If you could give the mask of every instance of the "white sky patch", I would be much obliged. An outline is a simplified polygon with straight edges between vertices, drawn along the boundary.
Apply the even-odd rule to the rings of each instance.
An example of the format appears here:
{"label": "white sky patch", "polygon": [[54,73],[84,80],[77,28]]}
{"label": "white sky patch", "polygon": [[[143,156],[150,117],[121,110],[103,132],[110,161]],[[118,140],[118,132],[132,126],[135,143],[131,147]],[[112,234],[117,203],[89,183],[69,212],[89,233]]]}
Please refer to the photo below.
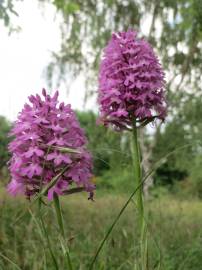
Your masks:
{"label": "white sky patch", "polygon": [[[8,30],[3,26],[3,22],[0,22],[0,115],[4,115],[11,120],[16,120],[17,114],[22,108],[27,99],[30,94],[40,93],[42,88],[47,88],[47,82],[43,75],[45,67],[47,66],[51,59],[51,52],[60,50],[60,42],[61,42],[59,25],[60,25],[59,17],[53,5],[47,3],[44,7],[44,10],[40,7],[36,1],[27,0],[16,4],[16,10],[19,15],[17,18],[13,18],[12,23],[22,28],[21,33],[14,33],[8,36]],[[68,99],[64,85],[59,89],[60,93],[60,100],[64,100],[67,103],[71,103],[73,108],[81,109],[84,92],[84,85],[82,80],[78,80],[71,86],[69,98]]]}

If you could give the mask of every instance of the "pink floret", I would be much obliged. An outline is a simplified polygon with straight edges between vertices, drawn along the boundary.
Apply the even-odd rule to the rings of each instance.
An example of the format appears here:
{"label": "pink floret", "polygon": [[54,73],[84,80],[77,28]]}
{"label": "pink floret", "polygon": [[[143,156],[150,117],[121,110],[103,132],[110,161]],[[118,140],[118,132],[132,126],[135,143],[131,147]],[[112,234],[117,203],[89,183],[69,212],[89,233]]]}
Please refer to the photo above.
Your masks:
{"label": "pink floret", "polygon": [[165,83],[163,70],[158,59],[149,43],[143,39],[137,38],[137,32],[131,31],[114,33],[111,39],[105,49],[102,61],[101,61],[99,77],[99,96],[98,100],[100,107],[100,121],[107,125],[111,124],[114,128],[119,130],[131,128],[134,120],[135,120],[141,123],[145,122],[148,123],[156,119],[164,120],[166,113],[165,90],[164,92]]}
{"label": "pink floret", "polygon": [[[11,175],[11,181],[8,185],[7,189],[10,194],[14,195],[22,193],[28,198],[38,193],[45,186],[59,173],[67,166],[67,169],[52,188],[47,193],[48,199],[52,199],[54,194],[63,195],[73,184],[86,190],[91,196],[96,186],[91,182],[92,174],[92,158],[90,154],[86,149],[87,140],[83,131],[80,126],[75,114],[69,105],[65,105],[64,103],[58,104],[58,91],[52,97],[43,89],[43,97],[38,95],[29,97],[30,104],[26,104],[17,119],[10,134],[15,137],[9,145],[9,150],[12,156],[9,162],[9,167]],[[76,150],[76,153],[73,153],[61,151],[61,148],[70,148]]]}

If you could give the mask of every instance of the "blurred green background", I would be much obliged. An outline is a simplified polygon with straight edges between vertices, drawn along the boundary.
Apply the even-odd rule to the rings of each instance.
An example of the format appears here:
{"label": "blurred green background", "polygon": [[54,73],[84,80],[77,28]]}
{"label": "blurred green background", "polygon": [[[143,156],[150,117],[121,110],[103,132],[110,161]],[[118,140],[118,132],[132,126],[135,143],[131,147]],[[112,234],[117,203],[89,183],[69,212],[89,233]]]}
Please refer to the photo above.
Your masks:
{"label": "blurred green background", "polygon": [[[51,86],[53,78],[57,77],[58,84],[65,81],[68,73],[68,80],[75,79],[81,74],[85,74],[85,90],[83,110],[77,111],[78,118],[87,135],[94,160],[94,171],[97,187],[97,192],[94,203],[88,202],[84,195],[77,195],[63,199],[63,203],[67,234],[73,255],[75,269],[88,269],[90,259],[108,227],[129,195],[134,189],[133,172],[130,155],[130,137],[128,133],[117,133],[96,124],[97,114],[97,105],[93,105],[91,110],[85,110],[85,104],[97,95],[97,81],[99,64],[102,51],[113,31],[121,31],[131,28],[140,30],[140,34],[150,41],[159,57],[166,72],[168,109],[168,116],[165,123],[156,123],[140,131],[140,144],[142,152],[142,165],[144,174],[150,170],[156,162],[167,154],[179,148],[174,154],[170,155],[147,181],[144,188],[148,214],[150,255],[150,269],[156,269],[160,259],[162,270],[202,270],[202,139],[202,0],[105,0],[80,0],[75,1],[63,0],[39,0],[39,8],[45,12],[47,3],[55,7],[56,13],[61,19],[61,49],[53,52],[46,68],[47,83]],[[10,157],[7,151],[8,135],[12,123],[3,116],[0,119],[0,182],[1,186],[0,209],[0,269],[17,269],[14,262],[22,269],[47,269],[54,269],[50,261],[45,263],[46,245],[41,245],[41,238],[34,216],[28,212],[18,224],[12,225],[18,212],[26,208],[25,203],[21,198],[12,199],[5,194],[5,185],[10,181],[6,163]],[[135,207],[132,202],[105,246],[95,269],[120,269],[127,270],[132,268],[136,253],[134,246],[137,236],[133,228]],[[0,18],[11,33],[15,28],[12,22],[12,15],[17,16],[14,5],[19,1],[3,0],[0,4]],[[47,222],[55,252],[61,261],[61,269],[64,269],[54,225]],[[52,211],[48,207],[44,214],[49,222],[53,218]]]}

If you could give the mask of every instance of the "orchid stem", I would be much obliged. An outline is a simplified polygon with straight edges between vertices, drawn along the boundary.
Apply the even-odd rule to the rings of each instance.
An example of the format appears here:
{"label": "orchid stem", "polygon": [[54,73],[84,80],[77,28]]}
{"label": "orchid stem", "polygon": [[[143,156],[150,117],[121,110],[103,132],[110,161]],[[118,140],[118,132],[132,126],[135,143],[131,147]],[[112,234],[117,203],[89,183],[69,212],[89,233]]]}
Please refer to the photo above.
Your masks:
{"label": "orchid stem", "polygon": [[140,256],[141,260],[140,264],[141,266],[141,270],[147,270],[148,266],[147,242],[147,232],[144,214],[144,210],[143,191],[143,185],[141,185],[142,180],[141,163],[140,151],[138,141],[138,134],[137,129],[136,122],[134,122],[132,133],[131,148],[132,158],[134,170],[135,182],[135,188],[140,187],[137,191],[136,204],[137,204],[138,214],[138,226],[140,234]]}
{"label": "orchid stem", "polygon": [[46,239],[49,252],[50,252],[51,257],[53,261],[54,266],[56,270],[59,270],[58,264],[53,251],[51,245],[51,244],[48,233],[46,229],[45,224],[43,218],[43,216],[41,210],[41,198],[40,198],[38,203],[39,211],[39,217],[41,225],[42,231],[42,232],[44,235]]}
{"label": "orchid stem", "polygon": [[62,211],[61,212],[61,207],[58,195],[55,192],[54,195],[54,205],[57,219],[60,232],[62,239],[61,243],[63,251],[64,251],[66,259],[67,259],[68,270],[73,270],[69,249],[66,242],[65,235],[63,220]]}

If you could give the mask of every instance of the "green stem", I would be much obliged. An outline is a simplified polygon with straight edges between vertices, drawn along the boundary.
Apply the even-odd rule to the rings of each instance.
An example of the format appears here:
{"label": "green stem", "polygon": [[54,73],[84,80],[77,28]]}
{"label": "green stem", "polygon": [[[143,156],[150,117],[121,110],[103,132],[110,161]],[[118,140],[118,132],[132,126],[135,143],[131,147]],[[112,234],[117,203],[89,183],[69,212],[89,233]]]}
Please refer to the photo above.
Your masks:
{"label": "green stem", "polygon": [[39,205],[38,203],[39,209],[39,217],[41,225],[42,231],[46,239],[47,243],[48,249],[52,258],[53,262],[54,265],[56,270],[60,270],[59,269],[56,258],[55,257],[53,250],[52,250],[50,241],[49,236],[44,223],[43,217],[41,211],[41,199],[39,199]]}
{"label": "green stem", "polygon": [[[140,156],[140,152],[138,142],[138,137],[136,124],[134,124],[132,134],[131,148],[133,164],[134,168],[135,182],[135,188],[141,184],[141,175]],[[144,214],[143,195],[143,187],[141,186],[142,187],[138,189],[136,197],[138,210],[140,218],[139,222],[142,224],[144,219]]]}
{"label": "green stem", "polygon": [[138,216],[138,224],[140,235],[140,253],[141,263],[140,261],[141,266],[141,270],[146,270],[147,268],[148,263],[147,256],[148,258],[147,249],[147,232],[145,220],[144,215],[144,211],[143,190],[143,185],[141,185],[142,181],[141,164],[140,151],[138,141],[138,134],[135,120],[134,122],[132,133],[131,148],[131,149],[133,165],[134,169],[135,183],[135,188],[140,187],[137,191],[136,204],[137,204]]}
{"label": "green stem", "polygon": [[58,195],[55,192],[54,197],[54,205],[57,219],[60,232],[61,236],[63,240],[64,241],[61,241],[62,248],[64,251],[67,261],[68,269],[71,270],[73,269],[72,265],[71,260],[69,249],[66,243],[64,227],[63,222],[63,218],[60,203]]}

